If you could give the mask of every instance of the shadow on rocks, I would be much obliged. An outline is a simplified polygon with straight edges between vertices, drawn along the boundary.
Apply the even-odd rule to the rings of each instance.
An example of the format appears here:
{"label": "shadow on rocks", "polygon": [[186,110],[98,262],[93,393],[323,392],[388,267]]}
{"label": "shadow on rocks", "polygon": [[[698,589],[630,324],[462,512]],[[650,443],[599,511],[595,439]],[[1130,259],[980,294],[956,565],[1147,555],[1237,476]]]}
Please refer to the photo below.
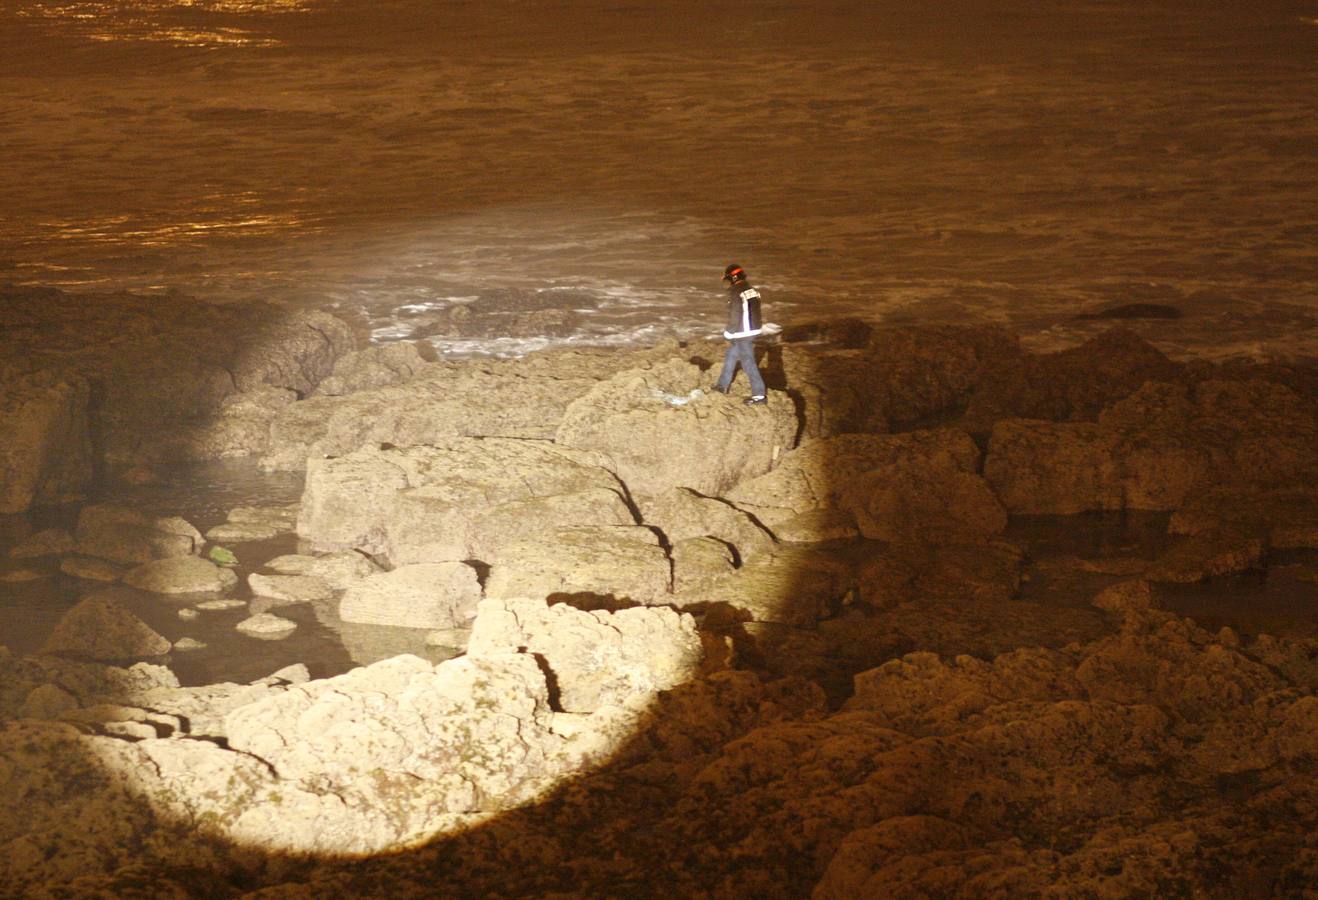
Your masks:
{"label": "shadow on rocks", "polygon": [[[869,331],[852,322],[832,347],[826,326],[770,352],[770,378],[798,392],[801,444],[720,499],[772,533],[777,556],[740,558],[737,580],[693,584],[685,596],[702,598],[704,672],[620,713],[607,752],[517,808],[485,815],[449,815],[450,834],[385,854],[353,859],[286,853],[201,836],[225,832],[320,834],[346,800],[332,790],[316,795],[316,805],[231,810],[235,821],[209,821],[215,803],[170,799],[194,814],[167,820],[133,793],[134,766],[177,778],[198,775],[227,744],[211,717],[289,687],[277,681],[207,697],[187,724],[198,744],[161,749],[147,734],[98,734],[94,721],[44,731],[21,719],[4,774],[11,780],[25,767],[22,799],[41,828],[6,826],[5,850],[35,870],[62,853],[52,816],[95,823],[141,856],[107,869],[93,853],[61,864],[92,873],[49,885],[50,896],[575,896],[840,897],[1233,891],[1256,889],[1262,877],[1276,894],[1298,889],[1318,873],[1312,806],[1318,715],[1310,682],[1280,674],[1295,648],[1253,648],[1158,612],[1138,586],[1109,594],[1106,616],[1081,601],[1057,612],[1015,600],[1030,561],[1022,541],[1011,539],[1001,490],[991,489],[981,447],[964,428],[913,426],[966,413],[992,366],[1028,367],[1010,336],[998,329],[914,328]],[[270,758],[296,769],[303,751],[345,723],[330,714],[292,741],[257,719],[241,722],[250,752],[226,756],[226,788],[237,797],[270,774]],[[1078,439],[1094,437],[1101,386],[1027,399],[1031,409],[1053,408]],[[547,708],[525,713],[569,725],[558,680],[542,659],[523,654],[516,678],[545,692]],[[378,810],[380,818],[411,814],[411,798],[451,776],[453,792],[482,790],[439,766],[395,783],[396,808]],[[476,756],[515,736],[520,722],[510,711],[489,734],[435,735]],[[426,667],[399,657],[356,687],[387,698],[388,686],[431,675]],[[569,590],[550,596],[551,606],[626,613],[638,607],[602,592]],[[140,668],[103,690],[164,701],[168,687]],[[471,705],[499,707],[477,663],[463,667]],[[1014,413],[1009,399],[979,397],[986,418]],[[1074,369],[1071,358],[1036,365]],[[71,796],[69,783],[96,787]]]}

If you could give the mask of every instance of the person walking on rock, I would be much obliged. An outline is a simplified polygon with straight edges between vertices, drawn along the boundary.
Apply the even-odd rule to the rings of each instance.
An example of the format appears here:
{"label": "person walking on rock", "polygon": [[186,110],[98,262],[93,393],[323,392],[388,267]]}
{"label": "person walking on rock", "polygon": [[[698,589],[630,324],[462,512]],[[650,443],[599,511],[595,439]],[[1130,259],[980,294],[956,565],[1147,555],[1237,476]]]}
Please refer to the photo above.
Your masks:
{"label": "person walking on rock", "polygon": [[729,341],[722,371],[713,389],[723,393],[728,393],[735,376],[739,364],[750,381],[751,395],[745,402],[748,406],[766,403],[766,386],[755,361],[754,348],[755,338],[763,333],[760,296],[757,290],[749,284],[745,271],[738,264],[731,264],[726,267],[723,279],[729,283],[729,301],[727,326],[722,335]]}

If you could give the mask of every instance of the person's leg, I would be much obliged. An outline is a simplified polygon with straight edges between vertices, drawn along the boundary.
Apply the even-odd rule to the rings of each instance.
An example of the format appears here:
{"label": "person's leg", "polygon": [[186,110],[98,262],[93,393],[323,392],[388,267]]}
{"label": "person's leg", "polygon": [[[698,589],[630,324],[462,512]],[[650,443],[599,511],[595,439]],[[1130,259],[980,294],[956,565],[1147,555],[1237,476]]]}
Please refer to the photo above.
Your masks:
{"label": "person's leg", "polygon": [[754,351],[754,339],[748,338],[737,342],[742,344],[740,362],[750,382],[752,397],[766,397],[766,386],[756,363]]}
{"label": "person's leg", "polygon": [[715,389],[725,393],[729,390],[735,375],[736,368],[739,358],[738,341],[730,341],[725,356],[723,367],[720,375],[715,385]]}

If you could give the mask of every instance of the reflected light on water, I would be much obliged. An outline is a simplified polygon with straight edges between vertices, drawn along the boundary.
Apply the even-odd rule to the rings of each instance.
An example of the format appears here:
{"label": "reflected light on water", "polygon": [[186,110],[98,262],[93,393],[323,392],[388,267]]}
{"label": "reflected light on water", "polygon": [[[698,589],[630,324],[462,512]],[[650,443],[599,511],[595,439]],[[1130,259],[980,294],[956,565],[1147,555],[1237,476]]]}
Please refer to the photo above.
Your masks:
{"label": "reflected light on water", "polygon": [[47,22],[54,28],[68,27],[89,39],[100,42],[137,41],[159,42],[194,48],[216,48],[228,46],[264,47],[274,46],[282,42],[272,36],[242,27],[176,22],[179,17],[276,14],[299,12],[311,8],[318,0],[138,0],[129,3],[91,2],[25,4],[15,12],[18,17]]}
{"label": "reflected light on water", "polygon": [[115,216],[83,221],[48,221],[40,223],[47,231],[42,240],[77,241],[102,244],[126,243],[135,246],[167,246],[186,242],[191,238],[226,234],[238,237],[256,237],[291,231],[310,233],[319,230],[299,216],[292,214],[266,213],[253,215],[232,215],[186,221],[176,221],[147,226],[134,224],[128,216]]}

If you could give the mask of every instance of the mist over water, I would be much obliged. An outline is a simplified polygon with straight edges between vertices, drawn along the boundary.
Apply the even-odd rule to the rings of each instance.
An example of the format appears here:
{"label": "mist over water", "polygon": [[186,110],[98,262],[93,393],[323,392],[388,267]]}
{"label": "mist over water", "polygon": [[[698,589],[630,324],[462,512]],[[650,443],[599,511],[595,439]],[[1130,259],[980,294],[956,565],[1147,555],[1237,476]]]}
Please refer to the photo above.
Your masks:
{"label": "mist over water", "polygon": [[450,2],[338,0],[223,0],[100,2],[5,2],[0,11],[0,280],[84,290],[178,290],[216,300],[271,299],[364,312],[378,341],[424,336],[451,353],[514,353],[563,342],[628,343],[717,330],[721,268],[732,259],[747,266],[778,321],[852,314],[895,321],[1002,321],[1020,329],[1038,346],[1063,345],[1088,333],[1072,316],[1124,302],[1168,303],[1186,314],[1175,329],[1152,335],[1167,350],[1283,356],[1315,352],[1315,287],[1318,3],[1248,4],[1249,10],[1214,10],[1195,3],[950,3],[766,3]]}

